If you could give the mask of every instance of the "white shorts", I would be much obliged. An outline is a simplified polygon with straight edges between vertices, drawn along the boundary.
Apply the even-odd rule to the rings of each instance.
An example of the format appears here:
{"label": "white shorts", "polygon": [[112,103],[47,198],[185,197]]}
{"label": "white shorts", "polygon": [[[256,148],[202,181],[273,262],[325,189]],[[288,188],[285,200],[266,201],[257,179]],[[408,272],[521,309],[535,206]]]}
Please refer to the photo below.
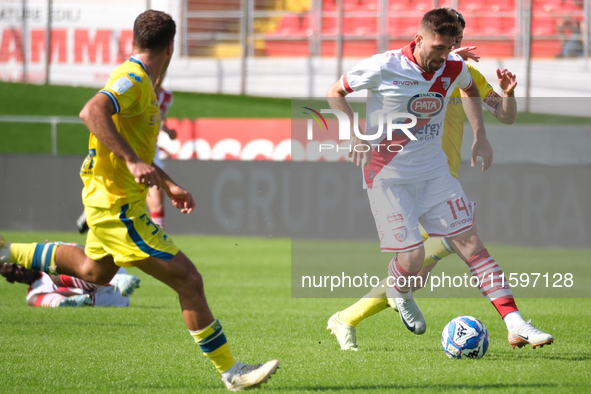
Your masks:
{"label": "white shorts", "polygon": [[468,200],[458,180],[449,174],[445,176],[417,183],[376,186],[367,190],[380,241],[381,250],[385,252],[399,252],[411,250],[422,246],[423,240],[419,226],[419,222],[430,236],[451,237],[463,233],[472,227],[474,219],[474,203]]}
{"label": "white shorts", "polygon": [[58,287],[54,283],[49,275],[45,273],[41,273],[41,277],[33,282],[30,286],[27,294],[26,299],[28,302],[30,298],[35,295],[40,294],[52,293],[56,291]]}
{"label": "white shorts", "polygon": [[153,163],[161,169],[163,169],[165,168],[165,164],[163,162],[159,157],[160,149],[161,148],[157,147],[155,155],[153,159]]}

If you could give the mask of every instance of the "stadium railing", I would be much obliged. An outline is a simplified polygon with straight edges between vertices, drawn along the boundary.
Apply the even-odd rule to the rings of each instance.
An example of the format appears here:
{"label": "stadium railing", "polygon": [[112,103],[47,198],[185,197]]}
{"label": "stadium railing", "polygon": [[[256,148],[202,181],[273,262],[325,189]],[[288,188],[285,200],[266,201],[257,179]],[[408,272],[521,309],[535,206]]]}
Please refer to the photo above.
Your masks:
{"label": "stadium railing", "polygon": [[52,147],[51,151],[53,156],[57,156],[57,124],[61,123],[76,124],[83,124],[83,121],[79,117],[56,116],[28,116],[6,115],[0,115],[0,123],[4,122],[9,123],[46,123],[51,125],[51,135]]}

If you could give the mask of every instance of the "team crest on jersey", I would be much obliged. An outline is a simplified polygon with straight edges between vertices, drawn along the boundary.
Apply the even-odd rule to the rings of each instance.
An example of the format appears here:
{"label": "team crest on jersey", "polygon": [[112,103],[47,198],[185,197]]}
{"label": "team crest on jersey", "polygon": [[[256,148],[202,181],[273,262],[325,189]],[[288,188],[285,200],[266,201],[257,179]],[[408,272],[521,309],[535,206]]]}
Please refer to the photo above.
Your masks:
{"label": "team crest on jersey", "polygon": [[132,81],[125,77],[122,77],[114,83],[110,88],[119,94],[123,94],[126,91],[133,85]]}
{"label": "team crest on jersey", "polygon": [[167,246],[172,244],[172,241],[170,237],[161,230],[161,231],[158,232],[158,236],[159,240],[162,244],[167,245]]}
{"label": "team crest on jersey", "polygon": [[451,77],[442,77],[441,79],[442,85],[444,90],[447,90],[449,87],[451,83]]}
{"label": "team crest on jersey", "polygon": [[394,236],[396,240],[400,242],[404,242],[406,240],[407,236],[407,231],[405,226],[403,226],[392,230]]}
{"label": "team crest on jersey", "polygon": [[127,75],[133,79],[137,82],[140,83],[142,82],[142,78],[141,76],[134,73],[128,73]]}
{"label": "team crest on jersey", "polygon": [[444,106],[444,97],[440,93],[434,92],[427,92],[418,94],[410,98],[406,111],[414,115],[419,119],[426,119],[431,118],[439,114],[442,110]]}

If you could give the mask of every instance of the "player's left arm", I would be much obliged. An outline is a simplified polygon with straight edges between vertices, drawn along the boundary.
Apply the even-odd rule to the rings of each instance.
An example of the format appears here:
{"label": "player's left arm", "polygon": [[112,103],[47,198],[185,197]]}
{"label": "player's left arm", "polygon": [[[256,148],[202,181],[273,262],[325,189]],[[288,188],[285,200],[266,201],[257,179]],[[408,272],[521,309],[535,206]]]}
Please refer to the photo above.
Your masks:
{"label": "player's left arm", "polygon": [[183,213],[191,213],[196,205],[190,192],[178,185],[166,172],[156,165],[152,164],[160,176],[161,181],[159,185],[162,188],[172,201],[174,207],[178,209]]}
{"label": "player's left arm", "polygon": [[513,124],[517,117],[517,106],[514,94],[515,87],[517,86],[516,77],[515,75],[506,69],[501,70],[497,68],[496,72],[499,86],[503,92],[503,97],[499,98],[500,102],[493,114],[501,123],[508,124]]}
{"label": "player's left arm", "polygon": [[168,126],[164,123],[166,119],[162,119],[162,124],[160,130],[161,131],[165,132],[169,137],[171,140],[175,140],[177,137],[177,133],[175,129],[171,129],[167,127]]}
{"label": "player's left arm", "polygon": [[475,167],[477,160],[478,155],[483,159],[482,172],[486,171],[491,166],[493,159],[493,152],[492,147],[487,138],[484,123],[480,92],[474,81],[472,81],[465,89],[461,89],[463,98],[462,102],[464,110],[473,130],[474,140],[471,151],[471,166]]}

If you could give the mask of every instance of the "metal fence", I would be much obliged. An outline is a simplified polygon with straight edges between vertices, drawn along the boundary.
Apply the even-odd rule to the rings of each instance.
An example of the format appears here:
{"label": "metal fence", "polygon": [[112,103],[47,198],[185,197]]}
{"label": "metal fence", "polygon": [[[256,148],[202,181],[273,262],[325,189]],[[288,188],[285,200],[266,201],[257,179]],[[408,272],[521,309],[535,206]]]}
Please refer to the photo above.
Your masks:
{"label": "metal fence", "polygon": [[[3,0],[0,6],[0,80],[92,86],[102,85],[115,65],[127,58],[131,53],[133,19],[148,7],[167,11],[177,20],[178,30],[175,57],[168,87],[183,90],[272,95],[318,95],[311,85],[318,83],[312,74],[329,73],[332,81],[350,66],[348,61],[406,45],[413,37],[423,14],[433,7],[450,6],[461,12],[467,21],[464,43],[477,46],[482,59],[495,59],[496,64],[521,59],[519,66],[524,82],[533,74],[531,58],[549,72],[584,61],[581,72],[589,72],[590,0],[242,0],[105,0],[99,4],[76,0]],[[301,90],[301,78],[291,80],[282,76],[287,73],[305,76],[309,88]],[[277,93],[277,81],[287,81],[292,94]],[[556,59],[555,67],[542,62]],[[263,82],[271,76],[277,76],[276,80]]]}
{"label": "metal fence", "polygon": [[344,56],[363,57],[395,47],[398,41],[405,43],[414,37],[422,15],[433,7],[452,7],[463,13],[467,23],[466,36],[473,40],[495,44],[486,49],[488,55],[499,57],[523,56],[530,49],[534,57],[578,56],[589,55],[588,37],[583,37],[589,18],[589,0],[487,0],[478,2],[469,0],[319,0],[183,0],[183,21],[182,50],[184,55],[229,57],[250,56]]}
{"label": "metal fence", "polygon": [[57,128],[58,124],[83,124],[83,121],[77,117],[55,116],[29,116],[7,115],[0,115],[0,123],[25,123],[48,124],[50,125],[49,131],[51,135],[51,152],[52,156],[58,156],[58,147]]}

